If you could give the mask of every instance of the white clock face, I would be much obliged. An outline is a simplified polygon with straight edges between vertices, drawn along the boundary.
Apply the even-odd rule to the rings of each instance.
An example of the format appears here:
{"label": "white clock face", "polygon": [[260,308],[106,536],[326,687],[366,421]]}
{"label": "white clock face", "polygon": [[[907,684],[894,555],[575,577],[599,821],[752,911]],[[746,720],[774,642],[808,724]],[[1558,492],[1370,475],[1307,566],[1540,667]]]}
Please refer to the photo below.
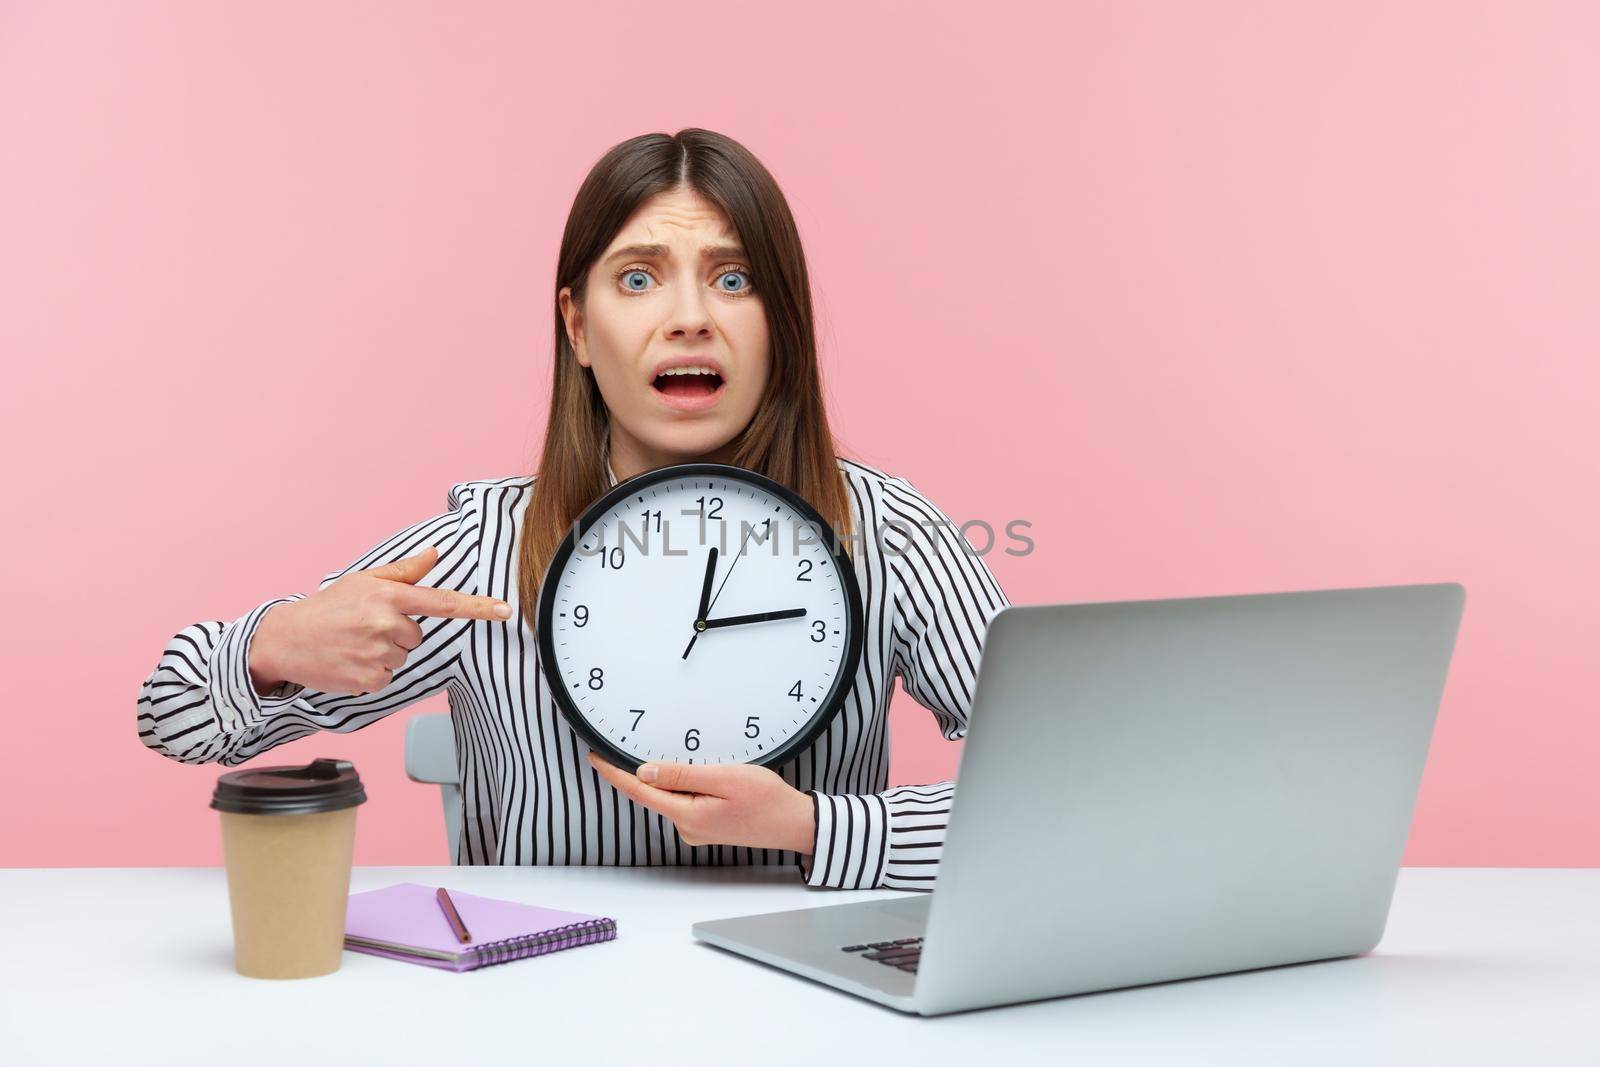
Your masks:
{"label": "white clock face", "polygon": [[580,535],[557,552],[540,593],[540,651],[545,673],[570,721],[600,753],[633,766],[648,759],[701,763],[779,763],[799,753],[835,713],[859,660],[859,594],[846,557],[835,555],[828,531],[809,507],[775,483],[730,466],[691,464],[647,473],[617,486],[595,506]]}

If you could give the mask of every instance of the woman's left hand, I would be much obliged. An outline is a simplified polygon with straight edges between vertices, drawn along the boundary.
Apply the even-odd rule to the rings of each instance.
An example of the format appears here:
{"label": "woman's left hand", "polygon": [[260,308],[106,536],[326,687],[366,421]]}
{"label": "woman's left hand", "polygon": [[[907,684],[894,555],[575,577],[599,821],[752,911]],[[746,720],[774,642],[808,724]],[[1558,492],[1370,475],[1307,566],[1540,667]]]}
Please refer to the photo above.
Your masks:
{"label": "woman's left hand", "polygon": [[669,818],[675,825],[681,839],[688,845],[729,845],[788,850],[811,855],[815,838],[815,817],[811,797],[795,789],[769,768],[750,764],[704,765],[658,762],[642,764],[636,774],[626,773],[591,752],[588,760],[612,786],[636,802]]}

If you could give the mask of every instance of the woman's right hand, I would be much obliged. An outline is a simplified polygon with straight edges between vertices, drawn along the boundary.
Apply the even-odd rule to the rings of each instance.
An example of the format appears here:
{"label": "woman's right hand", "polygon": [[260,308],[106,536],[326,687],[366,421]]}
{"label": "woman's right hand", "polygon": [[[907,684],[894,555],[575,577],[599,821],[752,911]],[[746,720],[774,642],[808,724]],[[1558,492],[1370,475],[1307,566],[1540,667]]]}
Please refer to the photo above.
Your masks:
{"label": "woman's right hand", "polygon": [[504,621],[513,613],[506,601],[451,590],[415,586],[437,561],[437,550],[431,545],[418,554],[373,568],[346,574],[305,599],[275,605],[262,616],[250,644],[249,668],[253,684],[263,694],[286,681],[319,691],[357,695],[382,690],[423,639],[422,627],[408,616]]}

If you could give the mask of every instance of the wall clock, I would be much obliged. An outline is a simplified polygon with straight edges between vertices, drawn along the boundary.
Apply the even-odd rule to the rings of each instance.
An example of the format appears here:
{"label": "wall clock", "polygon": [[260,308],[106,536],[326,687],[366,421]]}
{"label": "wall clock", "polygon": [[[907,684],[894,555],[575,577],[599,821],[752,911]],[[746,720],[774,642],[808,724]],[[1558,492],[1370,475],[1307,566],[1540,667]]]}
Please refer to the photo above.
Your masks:
{"label": "wall clock", "polygon": [[692,463],[659,468],[620,482],[585,511],[549,562],[539,595],[537,644],[542,670],[564,717],[593,750],[630,773],[645,761],[781,766],[812,744],[842,706],[857,672],[863,641],[863,605],[849,555],[811,504],[786,487],[755,472],[726,464]]}

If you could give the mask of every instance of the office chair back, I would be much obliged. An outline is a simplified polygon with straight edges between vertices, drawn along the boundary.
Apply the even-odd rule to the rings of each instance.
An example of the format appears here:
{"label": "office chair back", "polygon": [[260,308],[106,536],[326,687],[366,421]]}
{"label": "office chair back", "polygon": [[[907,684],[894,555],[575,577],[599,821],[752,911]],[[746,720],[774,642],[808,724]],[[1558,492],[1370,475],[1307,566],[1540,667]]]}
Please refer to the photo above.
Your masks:
{"label": "office chair back", "polygon": [[407,724],[404,761],[407,775],[412,781],[440,785],[445,828],[451,864],[457,862],[458,835],[461,818],[461,794],[451,718],[447,712],[414,716]]}

